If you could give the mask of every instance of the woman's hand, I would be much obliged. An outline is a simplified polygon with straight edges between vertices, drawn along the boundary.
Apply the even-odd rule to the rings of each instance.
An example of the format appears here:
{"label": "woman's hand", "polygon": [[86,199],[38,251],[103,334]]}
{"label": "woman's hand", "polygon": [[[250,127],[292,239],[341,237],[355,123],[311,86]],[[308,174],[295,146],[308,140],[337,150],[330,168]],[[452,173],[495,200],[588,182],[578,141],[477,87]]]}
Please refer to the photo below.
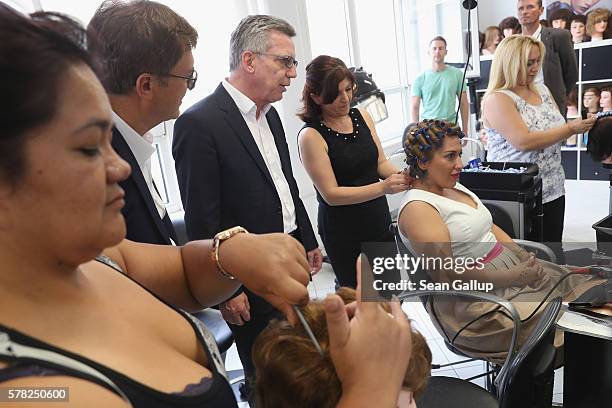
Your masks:
{"label": "woman's hand", "polygon": [[304,248],[298,241],[286,234],[278,233],[272,234],[238,234],[223,242],[219,249],[219,261],[223,268],[243,283],[249,290],[262,297],[286,315],[289,321],[293,323],[297,320],[292,304],[306,304],[309,298],[306,286],[310,280],[310,269]]}
{"label": "woman's hand", "polygon": [[521,285],[530,286],[535,282],[541,279],[543,272],[543,266],[537,259],[534,254],[530,254],[532,255],[526,260],[515,266],[517,274],[520,280]]}
{"label": "woman's hand", "polygon": [[384,194],[395,194],[404,191],[408,189],[412,186],[412,178],[404,172],[401,172],[392,174],[384,180],[382,182],[383,190]]}
{"label": "woman's hand", "polygon": [[576,134],[580,134],[590,130],[594,125],[596,120],[595,116],[587,119],[581,119],[579,118],[568,122],[567,124],[569,128],[572,133],[572,135]]}
{"label": "woman's hand", "polygon": [[[406,372],[412,349],[411,329],[408,320],[402,311],[398,301],[391,302],[391,314],[387,313],[378,302],[361,302],[361,283],[358,277],[357,304],[353,319],[349,319],[346,307],[338,295],[328,295],[324,302],[330,342],[330,354],[343,389],[342,398],[338,407],[369,407],[373,406],[386,407],[395,407],[403,378]],[[359,278],[361,271],[361,261],[357,259],[357,273]]]}

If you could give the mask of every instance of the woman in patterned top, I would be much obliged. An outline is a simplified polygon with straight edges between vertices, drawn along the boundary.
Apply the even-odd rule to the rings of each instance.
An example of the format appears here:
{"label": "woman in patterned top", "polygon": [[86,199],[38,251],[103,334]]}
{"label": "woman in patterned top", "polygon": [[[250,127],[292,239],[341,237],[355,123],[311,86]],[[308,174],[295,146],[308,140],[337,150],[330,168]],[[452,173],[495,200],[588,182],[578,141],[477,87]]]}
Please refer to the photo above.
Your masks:
{"label": "woman in patterned top", "polygon": [[503,40],[498,47],[491,69],[489,84],[483,102],[483,120],[488,136],[489,160],[538,163],[542,185],[544,241],[557,243],[555,248],[560,260],[563,260],[560,244],[562,238],[565,207],[564,172],[561,163],[560,142],[575,134],[583,133],[592,127],[594,119],[576,120],[566,123],[549,90],[542,81],[537,80],[544,58],[545,48],[543,43],[529,36],[514,35]]}

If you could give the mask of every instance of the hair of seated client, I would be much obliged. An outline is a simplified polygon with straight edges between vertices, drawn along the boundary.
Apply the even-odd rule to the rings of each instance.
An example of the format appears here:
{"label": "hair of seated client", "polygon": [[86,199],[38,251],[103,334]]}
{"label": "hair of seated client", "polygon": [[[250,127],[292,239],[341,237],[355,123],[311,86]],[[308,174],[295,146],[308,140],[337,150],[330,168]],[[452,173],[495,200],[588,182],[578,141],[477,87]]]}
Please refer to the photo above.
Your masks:
{"label": "hair of seated client", "polygon": [[463,138],[464,134],[458,126],[454,126],[448,122],[443,120],[434,120],[428,119],[417,123],[406,128],[404,132],[404,151],[406,155],[406,162],[410,169],[410,176],[420,179],[426,176],[426,172],[418,166],[418,162],[424,163],[431,159],[435,150],[441,147],[443,142],[443,138],[449,136]]}
{"label": "hair of seated client", "polygon": [[[329,341],[325,313],[322,301],[315,301],[300,309],[323,350],[323,358],[319,353],[301,325],[291,326],[286,320],[274,320],[257,338],[253,350],[253,359],[256,370],[256,382],[255,389],[257,408],[305,407],[330,408],[335,407],[341,396],[342,388],[329,353]],[[412,337],[412,352],[409,364],[403,383],[403,388],[411,390],[416,398],[424,391],[431,369],[432,355],[423,336],[413,330]],[[337,292],[346,305],[356,299],[355,289],[340,288]],[[389,312],[389,304],[382,303],[383,308]]]}

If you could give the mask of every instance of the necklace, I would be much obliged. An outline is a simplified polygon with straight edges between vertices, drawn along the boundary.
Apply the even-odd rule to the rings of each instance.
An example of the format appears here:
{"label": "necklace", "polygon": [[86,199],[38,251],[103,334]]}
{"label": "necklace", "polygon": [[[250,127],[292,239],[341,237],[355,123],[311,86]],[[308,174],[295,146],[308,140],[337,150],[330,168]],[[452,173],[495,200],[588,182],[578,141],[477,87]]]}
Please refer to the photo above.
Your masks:
{"label": "necklace", "polygon": [[[349,116],[352,118],[353,124],[353,132],[350,134],[342,134],[342,138],[346,141],[355,141],[359,132],[359,124],[357,121],[357,117],[349,112]],[[341,136],[340,132],[338,132],[334,130],[329,127],[322,121],[321,120],[320,125],[324,128],[331,134],[337,136],[335,137],[339,137]]]}

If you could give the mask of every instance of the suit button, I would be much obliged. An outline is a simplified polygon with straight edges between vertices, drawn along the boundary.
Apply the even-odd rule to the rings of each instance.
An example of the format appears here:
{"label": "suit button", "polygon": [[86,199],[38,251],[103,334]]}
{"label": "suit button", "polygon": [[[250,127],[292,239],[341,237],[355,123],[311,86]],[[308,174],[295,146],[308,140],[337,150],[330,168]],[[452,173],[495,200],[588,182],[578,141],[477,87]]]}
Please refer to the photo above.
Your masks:
{"label": "suit button", "polygon": [[282,215],[282,207],[278,207],[277,209],[277,213],[278,215]]}

